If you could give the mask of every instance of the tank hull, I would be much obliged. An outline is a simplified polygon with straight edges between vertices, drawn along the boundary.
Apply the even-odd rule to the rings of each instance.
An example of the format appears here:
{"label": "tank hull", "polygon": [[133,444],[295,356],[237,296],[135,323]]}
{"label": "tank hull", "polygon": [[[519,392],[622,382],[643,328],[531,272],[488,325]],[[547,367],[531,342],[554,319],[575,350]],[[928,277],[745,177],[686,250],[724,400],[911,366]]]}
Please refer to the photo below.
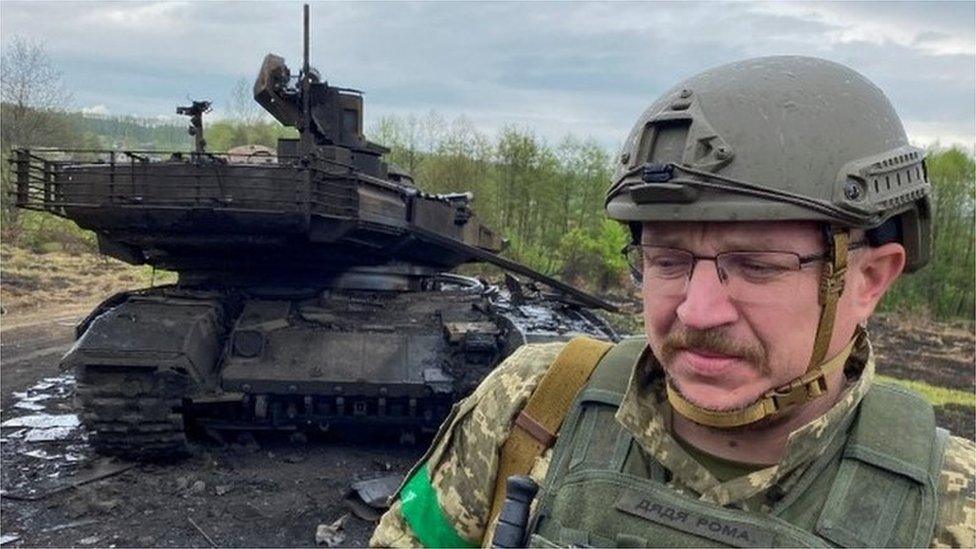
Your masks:
{"label": "tank hull", "polygon": [[323,290],[315,295],[257,296],[247,292],[162,288],[117,295],[95,310],[79,327],[79,338],[62,362],[77,373],[79,403],[94,446],[102,453],[142,459],[162,459],[187,453],[190,441],[185,433],[200,430],[336,430],[372,427],[406,438],[435,430],[457,400],[466,395],[504,358],[526,342],[563,340],[582,334],[611,339],[614,333],[588,311],[538,295],[515,302],[502,293],[475,280],[452,276],[438,280],[425,291]]}

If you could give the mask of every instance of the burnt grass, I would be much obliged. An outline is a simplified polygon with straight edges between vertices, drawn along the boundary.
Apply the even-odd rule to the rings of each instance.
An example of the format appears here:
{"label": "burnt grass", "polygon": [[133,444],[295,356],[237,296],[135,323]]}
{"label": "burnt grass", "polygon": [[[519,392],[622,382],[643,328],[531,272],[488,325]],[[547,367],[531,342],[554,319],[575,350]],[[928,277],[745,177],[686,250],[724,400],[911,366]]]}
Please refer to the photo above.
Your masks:
{"label": "burnt grass", "polygon": [[[879,374],[896,378],[923,382],[933,386],[949,388],[970,393],[976,392],[975,362],[976,338],[971,323],[937,323],[921,319],[891,314],[874,316],[868,328],[877,357],[877,370]],[[949,404],[935,407],[937,422],[941,427],[949,429],[953,434],[973,439],[976,432],[976,407],[959,404]]]}

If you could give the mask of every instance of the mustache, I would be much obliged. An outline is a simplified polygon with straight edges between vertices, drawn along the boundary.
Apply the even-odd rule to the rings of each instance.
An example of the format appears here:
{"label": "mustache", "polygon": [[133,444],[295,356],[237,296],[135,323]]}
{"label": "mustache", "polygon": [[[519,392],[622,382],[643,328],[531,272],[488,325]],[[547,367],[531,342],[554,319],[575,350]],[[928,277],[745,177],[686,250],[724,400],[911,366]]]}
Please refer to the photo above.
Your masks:
{"label": "mustache", "polygon": [[662,344],[662,355],[661,360],[666,363],[670,363],[678,352],[686,350],[697,350],[712,353],[737,357],[755,366],[761,375],[769,375],[771,372],[765,350],[760,344],[751,345],[738,343],[721,328],[717,328],[702,330],[690,328],[679,328],[669,333]]}

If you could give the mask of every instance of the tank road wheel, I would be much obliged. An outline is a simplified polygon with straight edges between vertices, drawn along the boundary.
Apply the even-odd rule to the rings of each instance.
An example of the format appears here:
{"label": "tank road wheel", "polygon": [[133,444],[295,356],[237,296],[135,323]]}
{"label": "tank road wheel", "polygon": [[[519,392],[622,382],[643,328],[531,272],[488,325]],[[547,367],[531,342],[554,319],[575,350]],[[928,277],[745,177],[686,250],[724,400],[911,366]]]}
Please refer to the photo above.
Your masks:
{"label": "tank road wheel", "polygon": [[154,460],[187,456],[189,449],[181,410],[183,398],[189,385],[189,376],[172,370],[160,371],[143,368],[103,366],[86,366],[78,369],[76,398],[81,410],[81,420],[89,432],[89,441],[97,452],[129,459]]}

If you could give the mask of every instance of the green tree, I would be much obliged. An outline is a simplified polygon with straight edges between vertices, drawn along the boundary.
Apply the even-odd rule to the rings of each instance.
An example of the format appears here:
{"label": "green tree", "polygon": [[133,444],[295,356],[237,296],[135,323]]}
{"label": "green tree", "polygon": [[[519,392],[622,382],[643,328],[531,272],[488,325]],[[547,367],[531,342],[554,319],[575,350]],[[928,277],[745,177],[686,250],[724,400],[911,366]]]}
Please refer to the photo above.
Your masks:
{"label": "green tree", "polygon": [[933,258],[929,265],[918,272],[903,276],[885,298],[881,308],[888,310],[903,310],[927,314],[940,319],[956,317],[972,319],[976,304],[976,292],[974,286],[976,231],[976,164],[971,154],[958,147],[940,151],[931,150],[926,161],[928,174],[933,187],[934,216],[933,221]]}
{"label": "green tree", "polygon": [[7,45],[0,61],[0,100],[4,108],[0,137],[6,147],[65,146],[76,136],[63,115],[72,98],[60,71],[53,63],[41,45],[15,35]]}
{"label": "green tree", "polygon": [[64,112],[72,99],[60,71],[54,64],[40,44],[15,35],[6,46],[0,62],[0,117],[3,121],[0,131],[0,192],[4,197],[0,211],[0,221],[8,235],[15,233],[19,211],[14,206],[14,201],[8,199],[14,192],[14,183],[8,163],[12,149],[42,146],[76,147],[81,137]]}

